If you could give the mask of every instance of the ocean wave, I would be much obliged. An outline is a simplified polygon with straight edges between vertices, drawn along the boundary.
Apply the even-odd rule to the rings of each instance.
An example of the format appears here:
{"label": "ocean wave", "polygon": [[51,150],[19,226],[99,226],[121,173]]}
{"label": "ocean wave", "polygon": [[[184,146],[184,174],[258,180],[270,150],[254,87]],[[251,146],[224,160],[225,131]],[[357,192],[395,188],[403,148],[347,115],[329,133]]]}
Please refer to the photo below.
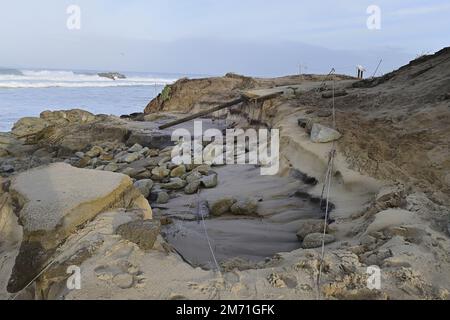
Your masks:
{"label": "ocean wave", "polygon": [[0,68],[0,75],[4,74],[9,75],[22,75],[22,72],[20,70],[8,68]]}
{"label": "ocean wave", "polygon": [[107,87],[130,86],[149,86],[170,84],[176,81],[176,79],[136,75],[124,79],[110,80],[99,76],[95,73],[85,73],[69,71],[37,70],[19,70],[20,73],[6,72],[0,73],[0,88],[38,88],[61,87],[75,88],[84,87]]}

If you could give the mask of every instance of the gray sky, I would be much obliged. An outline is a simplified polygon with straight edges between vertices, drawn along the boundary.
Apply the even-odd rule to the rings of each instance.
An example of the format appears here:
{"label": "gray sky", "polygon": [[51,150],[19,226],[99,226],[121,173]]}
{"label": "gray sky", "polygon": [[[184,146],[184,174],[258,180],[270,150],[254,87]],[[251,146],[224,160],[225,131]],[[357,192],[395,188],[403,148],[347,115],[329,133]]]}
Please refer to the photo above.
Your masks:
{"label": "gray sky", "polygon": [[[307,66],[306,72],[325,73],[333,66],[341,73],[353,74],[357,63],[365,66],[372,73],[381,57],[385,60],[380,71],[387,72],[404,64],[419,54],[434,52],[450,44],[450,2],[434,0],[370,0],[312,1],[290,0],[120,0],[13,0],[0,0],[0,67],[145,71],[202,74],[223,74],[230,71],[244,74],[268,76],[298,73],[300,63]],[[69,16],[65,11],[70,4],[77,4],[81,10],[81,30],[69,30],[66,25]],[[370,15],[366,11],[369,5],[377,5],[381,10],[381,30],[369,30],[366,23]]]}

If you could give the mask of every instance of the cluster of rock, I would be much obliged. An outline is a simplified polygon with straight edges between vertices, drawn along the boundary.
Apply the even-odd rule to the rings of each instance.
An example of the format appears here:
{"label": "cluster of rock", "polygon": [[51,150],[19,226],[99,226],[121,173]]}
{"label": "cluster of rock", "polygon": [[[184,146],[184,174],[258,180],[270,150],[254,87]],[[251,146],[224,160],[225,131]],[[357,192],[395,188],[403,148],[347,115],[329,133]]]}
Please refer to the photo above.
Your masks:
{"label": "cluster of rock", "polygon": [[207,165],[178,165],[171,162],[172,147],[167,147],[161,150],[144,147],[139,144],[135,144],[129,148],[122,144],[117,144],[113,146],[107,142],[100,145],[93,146],[86,152],[76,152],[73,157],[66,159],[66,162],[80,168],[94,169],[103,171],[118,172],[127,175],[133,179],[135,187],[139,189],[144,196],[149,199],[151,203],[164,204],[169,201],[171,192],[177,192],[182,191],[186,194],[194,194],[201,188],[213,188],[217,186],[218,182],[218,175]]}
{"label": "cluster of rock", "polygon": [[254,199],[250,198],[246,199],[238,199],[231,197],[226,197],[211,202],[209,205],[211,215],[215,217],[219,217],[226,214],[230,214],[238,216],[256,216],[258,213],[258,202]]}

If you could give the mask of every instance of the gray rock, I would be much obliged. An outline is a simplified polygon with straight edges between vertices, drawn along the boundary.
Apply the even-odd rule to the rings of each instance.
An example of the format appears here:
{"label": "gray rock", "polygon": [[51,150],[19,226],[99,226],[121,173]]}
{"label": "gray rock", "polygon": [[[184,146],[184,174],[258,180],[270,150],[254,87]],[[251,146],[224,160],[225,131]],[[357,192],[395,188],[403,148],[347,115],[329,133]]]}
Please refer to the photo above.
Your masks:
{"label": "gray rock", "polygon": [[168,193],[163,191],[161,191],[157,192],[151,193],[151,198],[154,198],[154,202],[157,204],[165,204],[169,202],[170,198],[169,194]]}
{"label": "gray rock", "polygon": [[226,213],[231,212],[231,208],[236,202],[236,200],[232,198],[224,198],[216,201],[212,203],[210,207],[211,211],[211,215],[216,216],[220,216]]}
{"label": "gray rock", "polygon": [[314,219],[309,219],[307,220],[303,220],[298,223],[300,223],[299,230],[297,233],[297,237],[299,241],[303,241],[306,236],[310,234],[323,232],[324,228],[324,220]]}
{"label": "gray rock", "polygon": [[0,166],[0,172],[5,173],[11,173],[15,171],[15,168],[11,165],[4,165]]}
{"label": "gray rock", "polygon": [[171,162],[168,162],[166,165],[166,167],[170,170],[172,170],[178,167],[180,165],[175,164]]}
{"label": "gray rock", "polygon": [[200,180],[202,185],[206,188],[213,188],[217,186],[218,182],[218,177],[217,173],[213,173],[208,176],[205,176]]}
{"label": "gray rock", "polygon": [[112,80],[121,79],[126,79],[126,76],[120,73],[116,72],[105,72],[103,73],[98,73],[98,75],[99,77],[108,78]]}
{"label": "gray rock", "polygon": [[302,248],[307,249],[309,249],[318,248],[322,246],[323,238],[325,241],[325,245],[335,242],[336,238],[332,235],[326,234],[325,236],[321,233],[314,233],[307,235],[304,239],[302,244]]}
{"label": "gray rock", "polygon": [[84,157],[86,155],[82,152],[76,152],[75,155],[76,157],[80,158],[80,159]]}
{"label": "gray rock", "polygon": [[134,152],[124,156],[122,159],[122,162],[131,163],[138,160],[141,156],[138,152]]}
{"label": "gray rock", "polygon": [[171,157],[167,156],[163,157],[162,157],[160,161],[158,163],[159,166],[166,166],[167,168],[167,164],[170,160],[171,162]]}
{"label": "gray rock", "polygon": [[193,169],[194,172],[198,172],[202,174],[203,175],[207,175],[209,172],[211,168],[209,165],[201,165]]}
{"label": "gray rock", "polygon": [[145,250],[149,250],[153,248],[155,242],[160,231],[160,223],[152,220],[136,220],[120,226],[117,228],[116,233],[121,236],[125,239],[138,245],[141,249]]}
{"label": "gray rock", "polygon": [[87,156],[82,157],[84,158],[78,160],[74,165],[75,167],[80,168],[84,168],[88,166],[91,160],[91,158]]}
{"label": "gray rock", "polygon": [[185,187],[187,183],[183,180],[180,178],[172,178],[169,183],[162,184],[161,187],[168,190],[177,190],[181,189]]}
{"label": "gray rock", "polygon": [[86,151],[86,156],[93,158],[98,157],[104,152],[103,148],[102,148],[98,146],[93,146],[87,153]]}
{"label": "gray rock", "polygon": [[138,152],[145,157],[147,156],[150,150],[148,147],[145,147],[143,148]]}
{"label": "gray rock", "polygon": [[330,142],[335,141],[341,138],[342,136],[339,132],[333,129],[316,123],[316,124],[313,125],[311,132],[311,141],[315,143],[326,143]]}
{"label": "gray rock", "polygon": [[146,161],[148,165],[146,166],[150,167],[154,167],[158,166],[159,162],[161,161],[162,157],[160,157],[156,156],[158,157],[147,158]]}
{"label": "gray rock", "polygon": [[140,180],[151,179],[152,175],[150,171],[146,170],[142,172],[138,174],[137,174],[135,178],[138,180]]}
{"label": "gray rock", "polygon": [[146,171],[146,169],[144,168],[134,168],[128,167],[120,172],[126,175],[127,175],[132,178],[136,178],[139,174]]}
{"label": "gray rock", "polygon": [[253,199],[248,199],[244,200],[238,201],[231,206],[231,212],[236,215],[253,215],[257,214],[257,210],[258,206],[256,201]]}
{"label": "gray rock", "polygon": [[114,156],[114,160],[115,159],[119,161],[121,161],[122,158],[128,154],[128,152],[126,151],[122,151],[118,153]]}
{"label": "gray rock", "polygon": [[195,194],[198,190],[200,186],[200,181],[198,180],[194,181],[193,181],[186,186],[184,190],[185,193],[190,195],[191,194]]}
{"label": "gray rock", "polygon": [[202,177],[202,174],[198,172],[192,172],[192,173],[186,176],[186,181],[189,183],[191,183],[195,181],[199,181]]}
{"label": "gray rock", "polygon": [[145,198],[148,198],[152,189],[154,184],[152,180],[150,179],[143,179],[145,180],[140,180],[135,182],[134,185],[142,194]]}
{"label": "gray rock", "polygon": [[154,177],[154,179],[159,180],[161,180],[169,176],[170,172],[171,171],[163,167],[155,167],[151,172]]}
{"label": "gray rock", "polygon": [[170,176],[173,177],[182,177],[186,172],[186,167],[183,165],[181,165],[176,167],[171,171]]}
{"label": "gray rock", "polygon": [[159,150],[155,149],[149,149],[148,154],[147,152],[147,156],[152,157],[157,157],[159,154]]}
{"label": "gray rock", "polygon": [[139,144],[138,143],[134,144],[130,149],[129,147],[128,152],[133,153],[142,151],[143,147]]}
{"label": "gray rock", "polygon": [[115,163],[111,163],[107,164],[104,168],[104,172],[105,171],[115,172],[119,170],[119,166]]}
{"label": "gray rock", "polygon": [[328,110],[320,110],[317,112],[317,116],[322,118],[326,118],[332,116],[332,111]]}

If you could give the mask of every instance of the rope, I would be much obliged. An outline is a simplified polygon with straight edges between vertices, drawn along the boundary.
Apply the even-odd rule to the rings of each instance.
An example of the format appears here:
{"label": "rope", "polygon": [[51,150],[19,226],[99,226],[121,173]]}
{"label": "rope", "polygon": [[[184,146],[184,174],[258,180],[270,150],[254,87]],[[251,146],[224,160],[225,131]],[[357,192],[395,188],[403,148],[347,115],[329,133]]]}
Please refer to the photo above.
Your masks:
{"label": "rope", "polygon": [[321,90],[324,86],[326,83],[326,82],[331,75],[335,73],[335,69],[333,68],[332,68],[328,75],[325,78],[317,89],[316,91],[317,93],[321,91]]}
{"label": "rope", "polygon": [[383,59],[381,59],[376,68],[376,69],[373,74],[371,78],[373,79],[376,75],[379,69],[379,68],[381,65],[383,61]]}
{"label": "rope", "polygon": [[44,273],[54,264],[57,262],[57,259],[50,261],[32,280],[22,289],[13,296],[9,299],[11,300],[14,300],[20,295],[22,291],[26,289],[32,284]]}
{"label": "rope", "polygon": [[[326,203],[324,223],[324,227],[322,240],[320,260],[319,271],[317,279],[317,299],[319,300],[321,296],[320,290],[320,286],[323,267],[325,254],[325,238],[327,233],[328,225],[330,210],[330,201],[329,201],[331,189],[333,173],[335,154],[336,156],[336,143],[334,141],[329,155],[329,159],[323,188],[321,197],[320,208],[322,208],[324,194],[326,189],[326,198],[325,196]],[[336,122],[335,99],[335,81],[333,78],[332,89],[332,100],[333,128],[336,129]],[[334,67],[329,74],[330,76],[334,71]]]}
{"label": "rope", "polygon": [[199,187],[197,194],[198,200],[197,211],[200,216],[201,216],[203,229],[204,231],[211,254],[212,258],[217,270],[219,273],[222,278],[222,275],[221,270],[215,255],[209,236],[207,230],[205,221],[204,216],[200,210],[200,203],[201,205],[200,197],[200,189]]}
{"label": "rope", "polygon": [[329,198],[331,189],[332,181],[332,177],[334,162],[334,153],[333,150],[330,156],[331,160],[330,162],[330,166],[329,175],[327,176],[326,189],[327,187],[326,198],[326,208],[324,222],[323,239],[322,237],[321,254],[320,258],[319,271],[317,280],[318,294],[318,299],[320,299],[320,286],[322,273],[325,254],[325,238],[327,233],[330,208],[329,204],[330,204]]}

